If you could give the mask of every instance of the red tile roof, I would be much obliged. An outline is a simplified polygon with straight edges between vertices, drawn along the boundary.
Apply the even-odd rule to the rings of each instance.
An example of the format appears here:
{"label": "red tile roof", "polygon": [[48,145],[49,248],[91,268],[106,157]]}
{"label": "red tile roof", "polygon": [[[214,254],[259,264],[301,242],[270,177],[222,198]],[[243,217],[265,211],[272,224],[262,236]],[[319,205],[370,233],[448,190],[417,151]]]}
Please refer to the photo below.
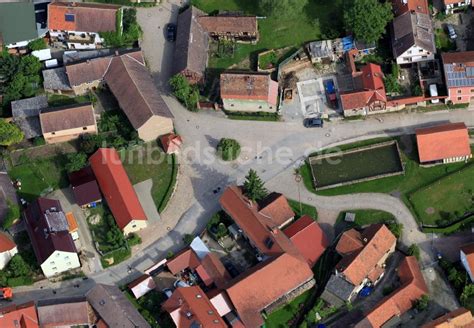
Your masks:
{"label": "red tile roof", "polygon": [[111,148],[100,148],[90,157],[89,161],[105,199],[112,213],[119,228],[123,230],[128,224],[134,220],[147,220],[145,213],[134,190],[120,159],[119,155],[115,149]]}
{"label": "red tile roof", "polygon": [[340,238],[336,246],[336,251],[343,256],[363,248],[364,244],[363,244],[361,235],[358,231],[354,229],[349,230],[344,232]]}
{"label": "red tile roof", "polygon": [[[425,14],[430,14],[427,0],[392,0],[393,8],[393,10],[395,14],[395,16],[399,16],[406,12],[410,12],[412,11]],[[457,1],[459,0],[454,0]]]}
{"label": "red tile roof", "polygon": [[[461,2],[458,0],[443,0],[443,2],[445,5],[452,4],[457,4]],[[470,4],[473,6],[474,6],[474,3]]]}
{"label": "red tile roof", "polygon": [[466,259],[471,270],[471,272],[474,272],[474,243],[470,243],[461,247],[461,251],[466,255]]}
{"label": "red tile roof", "polygon": [[394,316],[399,316],[411,309],[414,301],[418,300],[423,295],[428,294],[428,290],[421,272],[417,261],[415,257],[411,256],[405,258],[400,265],[398,269],[398,274],[402,285],[396,290],[387,296],[372,309],[361,322],[356,325],[356,328],[375,327],[380,327]]}
{"label": "red tile roof", "polygon": [[469,142],[469,136],[467,128],[464,123],[449,123],[427,128],[421,128],[416,130],[417,143],[418,147],[419,159],[421,163],[435,161],[455,157],[469,156],[471,154],[471,150]]}
{"label": "red tile roof", "polygon": [[226,324],[201,288],[197,286],[193,286],[191,287],[181,287],[177,288],[169,299],[163,303],[162,308],[170,314],[177,327],[182,328],[199,327],[214,328],[227,328]]}
{"label": "red tile roof", "polygon": [[329,244],[325,235],[318,223],[313,220],[310,216],[305,215],[285,229],[284,232],[307,260],[309,265],[312,267],[323,253]]}
{"label": "red tile roof", "polygon": [[[116,14],[120,7],[115,5],[74,2],[53,2],[48,5],[48,28],[51,30],[59,30],[85,32],[97,32],[116,31]],[[66,20],[66,14],[72,15],[73,19],[70,21]]]}
{"label": "red tile roof", "polygon": [[0,232],[0,253],[2,253],[14,249],[16,246],[15,242],[4,232]]}
{"label": "red tile roof", "polygon": [[461,307],[438,318],[422,326],[421,328],[470,328],[474,327],[474,319],[471,312],[468,309]]}
{"label": "red tile roof", "polygon": [[274,192],[269,195],[263,200],[259,204],[259,213],[265,216],[270,217],[273,222],[279,226],[282,226],[290,220],[294,218],[295,214],[288,202],[285,196],[279,193]]}
{"label": "red tile roof", "polygon": [[38,316],[36,310],[34,302],[30,302],[20,305],[11,305],[0,309],[0,327],[5,328],[39,328]]}
{"label": "red tile roof", "polygon": [[165,153],[170,154],[178,152],[183,142],[181,136],[177,135],[173,133],[168,133],[170,134],[163,135],[160,139],[161,144]]}
{"label": "red tile roof", "polygon": [[305,261],[286,253],[259,264],[248,272],[230,287],[226,290],[229,297],[237,311],[241,320],[246,327],[260,327],[264,322],[260,313],[262,311],[276,300],[312,279],[313,273]]}
{"label": "red tile roof", "polygon": [[226,269],[223,264],[215,253],[209,253],[203,258],[201,262],[201,266],[204,271],[209,278],[208,282],[210,282],[210,284],[214,283],[217,288],[221,288],[228,282],[232,279],[230,275]]}
{"label": "red tile roof", "polygon": [[171,273],[174,275],[186,269],[194,269],[200,265],[200,261],[195,252],[190,248],[188,248],[183,250],[177,254],[171,259],[166,262],[167,266]]}
{"label": "red tile roof", "polygon": [[265,101],[272,105],[276,105],[277,101],[277,98],[275,94],[275,85],[277,89],[279,84],[271,79],[270,75],[254,74],[222,73],[220,79],[221,98],[226,99],[232,99],[255,100]]}
{"label": "red tile roof", "polygon": [[[363,248],[354,251],[345,255],[335,268],[344,275],[346,279],[356,286],[361,284],[364,279],[368,277],[373,277],[372,271],[376,270],[380,271],[377,264],[387,253],[389,250],[393,249],[396,243],[396,238],[384,224],[374,224],[365,229],[360,235],[360,240],[363,244]],[[350,247],[344,246],[339,244],[348,242],[351,239],[341,239],[338,244],[336,249],[349,249]],[[354,242],[350,241],[351,245]]]}

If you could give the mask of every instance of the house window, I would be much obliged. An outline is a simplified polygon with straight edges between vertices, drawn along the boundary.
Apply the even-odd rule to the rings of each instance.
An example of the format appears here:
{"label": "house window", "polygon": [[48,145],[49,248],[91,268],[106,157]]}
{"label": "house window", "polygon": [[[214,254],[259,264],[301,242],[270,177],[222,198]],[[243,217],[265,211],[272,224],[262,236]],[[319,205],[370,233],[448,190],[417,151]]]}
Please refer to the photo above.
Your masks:
{"label": "house window", "polygon": [[68,260],[69,260],[69,256],[67,256],[63,259]]}
{"label": "house window", "polygon": [[57,267],[53,267],[52,270],[56,272],[57,271]]}
{"label": "house window", "polygon": [[55,265],[55,262],[53,261],[49,263],[51,264],[49,265]]}
{"label": "house window", "polygon": [[66,13],[65,16],[65,21],[68,22],[73,22],[75,21],[75,17],[74,14],[70,14]]}
{"label": "house window", "polygon": [[423,53],[423,49],[419,49],[419,53]]}
{"label": "house window", "polygon": [[462,97],[457,97],[457,100],[460,100],[458,101],[462,100]]}
{"label": "house window", "polygon": [[260,109],[262,109],[262,106],[257,107]]}
{"label": "house window", "polygon": [[67,262],[66,264],[67,266],[71,266],[71,262]]}
{"label": "house window", "polygon": [[56,253],[56,257],[59,257],[61,255],[58,253]]}
{"label": "house window", "polygon": [[87,130],[87,127],[84,127],[81,129],[86,130]]}
{"label": "house window", "polygon": [[474,93],[474,89],[471,89],[470,92],[473,93]]}
{"label": "house window", "polygon": [[132,225],[132,228],[136,228],[136,225]]}
{"label": "house window", "polygon": [[52,132],[52,135],[55,135],[55,132]]}
{"label": "house window", "polygon": [[234,107],[234,104],[229,105],[232,107]]}
{"label": "house window", "polygon": [[462,90],[458,89],[457,92],[457,94],[461,94],[462,92]]}
{"label": "house window", "polygon": [[410,50],[406,53],[408,54],[412,54],[412,51]]}

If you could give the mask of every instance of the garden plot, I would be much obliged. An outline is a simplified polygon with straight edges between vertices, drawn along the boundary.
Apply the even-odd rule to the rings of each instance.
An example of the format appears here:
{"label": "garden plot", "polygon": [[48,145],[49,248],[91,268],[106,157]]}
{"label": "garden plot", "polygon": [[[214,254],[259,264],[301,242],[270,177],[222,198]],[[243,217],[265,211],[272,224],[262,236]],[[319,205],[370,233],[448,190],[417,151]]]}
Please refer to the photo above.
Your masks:
{"label": "garden plot", "polygon": [[341,152],[319,155],[309,158],[314,184],[316,189],[326,189],[338,186],[345,185],[396,175],[403,174],[404,170],[399,151],[398,145],[396,141],[387,142]]}

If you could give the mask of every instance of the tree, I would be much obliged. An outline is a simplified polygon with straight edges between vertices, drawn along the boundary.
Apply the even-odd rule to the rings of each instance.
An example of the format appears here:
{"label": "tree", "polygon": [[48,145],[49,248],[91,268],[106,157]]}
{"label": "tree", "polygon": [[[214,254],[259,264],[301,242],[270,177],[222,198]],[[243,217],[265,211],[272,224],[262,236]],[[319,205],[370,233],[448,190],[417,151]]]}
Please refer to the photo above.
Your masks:
{"label": "tree", "polygon": [[42,65],[38,58],[34,56],[30,55],[31,56],[27,56],[21,57],[19,68],[19,69],[24,76],[33,76],[38,75],[41,69]]}
{"label": "tree", "polygon": [[23,140],[24,136],[23,132],[15,125],[11,123],[9,123],[5,120],[4,119],[0,119],[0,145],[3,146],[9,146],[13,144],[17,143]]}
{"label": "tree", "polygon": [[40,50],[48,48],[47,47],[47,45],[44,39],[42,38],[38,38],[28,43],[28,48],[32,51]]}
{"label": "tree", "polygon": [[429,299],[428,295],[424,295],[419,298],[419,299],[415,301],[414,306],[418,311],[423,311],[427,309],[429,305]]}
{"label": "tree", "polygon": [[232,139],[222,138],[219,142],[217,146],[217,153],[222,159],[226,161],[230,161],[234,160],[239,156],[240,152],[240,144],[234,139]]}
{"label": "tree", "polygon": [[302,14],[304,7],[308,4],[308,0],[259,0],[259,7],[263,13],[267,13],[271,16],[282,18],[291,18]]}
{"label": "tree", "polygon": [[267,196],[268,192],[264,186],[264,182],[260,178],[255,170],[250,169],[243,186],[243,191],[246,196],[250,199],[254,201],[258,201],[262,199]]}
{"label": "tree", "polygon": [[355,0],[353,1],[349,1],[349,6],[344,13],[344,18],[346,29],[352,31],[357,39],[370,43],[375,42],[380,39],[386,30],[386,25],[393,19],[392,8],[390,2],[384,2],[382,3],[378,0]]}
{"label": "tree", "polygon": [[420,260],[420,249],[418,245],[416,244],[412,244],[408,249],[408,254],[411,256],[415,256],[417,260]]}
{"label": "tree", "polygon": [[66,155],[67,161],[68,162],[65,166],[67,172],[72,172],[77,171],[83,168],[87,165],[87,155],[84,153],[80,152],[78,153],[71,153]]}
{"label": "tree", "polygon": [[190,84],[188,80],[184,76],[180,74],[176,74],[168,81],[173,90],[173,93],[178,100],[185,105],[186,108],[192,111],[197,111],[197,104],[199,100],[199,92],[196,86]]}
{"label": "tree", "polygon": [[472,296],[474,296],[474,284],[467,284],[464,288],[464,289],[460,297],[461,304],[464,306],[465,306],[470,303],[469,301]]}
{"label": "tree", "polygon": [[8,270],[11,274],[11,276],[16,277],[26,276],[30,273],[30,269],[28,265],[24,260],[19,254],[17,254],[13,256],[8,265]]}
{"label": "tree", "polygon": [[190,245],[191,243],[194,239],[195,238],[194,235],[190,234],[185,234],[182,239],[183,241],[186,245]]}

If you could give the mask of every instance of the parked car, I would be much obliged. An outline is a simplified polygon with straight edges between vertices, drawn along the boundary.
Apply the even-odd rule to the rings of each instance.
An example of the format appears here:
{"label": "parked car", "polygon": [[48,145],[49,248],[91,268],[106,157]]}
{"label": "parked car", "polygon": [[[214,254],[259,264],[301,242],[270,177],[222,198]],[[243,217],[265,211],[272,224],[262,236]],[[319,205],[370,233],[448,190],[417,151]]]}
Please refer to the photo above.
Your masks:
{"label": "parked car", "polygon": [[451,40],[455,40],[457,37],[457,35],[453,25],[449,24],[447,24],[447,28],[449,37]]}
{"label": "parked car", "polygon": [[170,298],[172,296],[172,292],[173,293],[171,289],[167,288],[166,288],[162,290],[164,291],[163,292],[167,298]]}
{"label": "parked car", "polygon": [[172,42],[176,41],[177,27],[175,24],[171,23],[169,23],[166,27],[166,37],[167,41]]}
{"label": "parked car", "polygon": [[320,118],[306,118],[303,123],[306,128],[319,127],[321,127],[322,128],[324,124],[324,121]]}
{"label": "parked car", "polygon": [[[429,86],[430,96],[433,97],[437,97],[438,95],[437,86],[436,84],[432,84]],[[439,103],[439,99],[433,99],[432,98],[431,103],[436,104],[434,103]]]}

